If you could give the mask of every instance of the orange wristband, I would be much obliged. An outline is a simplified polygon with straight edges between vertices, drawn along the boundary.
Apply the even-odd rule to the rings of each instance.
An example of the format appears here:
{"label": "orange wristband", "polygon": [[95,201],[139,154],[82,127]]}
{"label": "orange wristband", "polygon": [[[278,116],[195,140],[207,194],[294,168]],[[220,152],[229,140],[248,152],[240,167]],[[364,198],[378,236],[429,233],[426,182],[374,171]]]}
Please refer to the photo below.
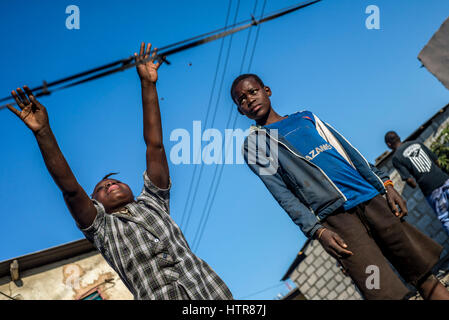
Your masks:
{"label": "orange wristband", "polygon": [[384,182],[384,185],[385,187],[389,185],[394,186],[394,184],[392,180],[388,180]]}

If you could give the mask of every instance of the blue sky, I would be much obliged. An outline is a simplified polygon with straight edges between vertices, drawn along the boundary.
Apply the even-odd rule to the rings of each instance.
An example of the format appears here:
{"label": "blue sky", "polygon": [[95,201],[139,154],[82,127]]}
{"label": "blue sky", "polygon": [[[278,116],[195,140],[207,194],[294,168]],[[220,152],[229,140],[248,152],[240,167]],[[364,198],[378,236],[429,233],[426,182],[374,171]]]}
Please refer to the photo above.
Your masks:
{"label": "blue sky", "polygon": [[[281,115],[304,109],[310,110],[337,128],[371,161],[387,149],[383,141],[384,132],[393,129],[405,138],[449,101],[449,92],[418,62],[417,55],[448,15],[449,2],[442,0],[373,0],[325,0],[308,8],[262,25],[250,71],[258,74],[273,91],[272,104]],[[137,51],[141,40],[162,46],[224,26],[229,1],[1,1],[0,35],[4,45],[0,53],[0,96],[7,96],[11,90],[26,84],[32,87],[128,56]],[[228,285],[236,298],[272,299],[279,293],[285,294],[289,289],[279,281],[305,241],[298,227],[294,225],[254,174],[244,165],[225,165],[204,233],[196,253],[211,265]],[[136,196],[142,188],[142,174],[145,168],[145,147],[142,137],[141,102],[139,81],[134,69],[41,98],[49,113],[51,125],[66,158],[80,183],[89,193],[103,175],[112,171],[120,171],[118,178],[129,184]],[[82,238],[44,164],[33,135],[12,113],[3,109],[0,113],[0,213],[2,217],[2,231],[0,235],[0,261],[26,254]],[[158,84],[166,153],[177,143],[169,139],[172,130],[183,128],[192,133],[192,121],[204,121],[211,93],[221,40],[170,57],[171,66],[161,66]],[[221,91],[219,86],[223,72],[224,54],[211,106],[217,113],[213,127],[223,132],[230,112],[235,112],[229,94],[231,82],[239,73],[248,31],[234,35]],[[170,172],[173,183],[171,195],[171,213],[176,222],[181,222],[195,165],[170,165]],[[187,229],[183,228],[188,241],[193,242],[211,186],[215,165],[205,165]],[[367,30],[365,8],[372,3],[380,8],[380,30]],[[80,7],[80,30],[67,30],[65,8],[73,4]],[[254,7],[254,1],[240,0],[237,21],[248,19]],[[266,13],[292,5],[297,1],[266,1]],[[235,127],[246,129],[252,122],[239,116]],[[229,19],[233,21],[238,0],[233,0]],[[257,14],[262,10],[263,0],[258,0]],[[227,38],[224,43],[225,54],[231,38]],[[255,33],[253,29],[250,44],[252,50]],[[243,63],[247,72],[248,56]],[[250,294],[272,287],[254,296]]]}

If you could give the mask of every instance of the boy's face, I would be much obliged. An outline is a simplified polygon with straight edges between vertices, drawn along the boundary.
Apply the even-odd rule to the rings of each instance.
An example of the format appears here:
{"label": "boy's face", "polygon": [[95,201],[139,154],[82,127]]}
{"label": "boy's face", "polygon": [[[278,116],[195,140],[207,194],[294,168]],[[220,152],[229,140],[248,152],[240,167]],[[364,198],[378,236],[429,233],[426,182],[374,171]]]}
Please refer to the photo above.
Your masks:
{"label": "boy's face", "polygon": [[93,193],[92,197],[96,200],[103,204],[107,213],[111,212],[115,209],[117,209],[133,201],[134,197],[131,190],[129,186],[115,179],[106,179],[99,182],[96,186]]}
{"label": "boy's face", "polygon": [[252,120],[256,120],[264,118],[268,114],[271,109],[271,102],[269,97],[271,96],[271,92],[270,88],[266,86],[262,87],[253,77],[249,77],[240,81],[235,87],[233,93],[233,98],[238,107],[240,112]]}

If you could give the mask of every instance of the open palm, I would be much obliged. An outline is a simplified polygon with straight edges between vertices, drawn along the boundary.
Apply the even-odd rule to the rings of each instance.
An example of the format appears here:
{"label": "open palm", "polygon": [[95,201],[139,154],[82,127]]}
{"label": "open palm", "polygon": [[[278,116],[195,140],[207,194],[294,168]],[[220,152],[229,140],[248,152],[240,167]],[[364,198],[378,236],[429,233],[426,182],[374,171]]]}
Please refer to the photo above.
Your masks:
{"label": "open palm", "polygon": [[157,71],[161,63],[160,61],[153,63],[156,56],[157,49],[153,50],[150,61],[143,61],[150,57],[151,45],[149,42],[145,51],[145,44],[146,43],[142,42],[140,48],[139,56],[137,53],[134,54],[137,64],[136,68],[139,76],[142,81],[146,81],[154,83],[157,81],[158,77]]}
{"label": "open palm", "polygon": [[18,92],[12,91],[12,95],[21,111],[18,110],[10,105],[7,105],[8,109],[20,118],[33,132],[37,132],[43,128],[49,125],[48,116],[46,108],[37,101],[31,91],[27,86],[23,86],[26,93],[20,88],[17,89]]}

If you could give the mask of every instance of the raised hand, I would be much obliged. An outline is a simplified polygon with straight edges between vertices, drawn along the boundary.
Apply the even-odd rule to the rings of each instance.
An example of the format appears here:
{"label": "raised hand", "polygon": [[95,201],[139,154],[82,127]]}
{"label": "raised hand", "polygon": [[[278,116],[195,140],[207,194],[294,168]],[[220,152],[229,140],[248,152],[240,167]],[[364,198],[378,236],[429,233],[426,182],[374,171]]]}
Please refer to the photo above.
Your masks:
{"label": "raised hand", "polygon": [[150,59],[144,62],[143,60],[150,58],[151,46],[150,42],[147,45],[146,51],[145,49],[145,44],[146,43],[142,42],[140,48],[139,56],[137,53],[134,53],[135,59],[137,63],[136,68],[141,81],[153,83],[156,83],[158,76],[157,71],[160,65],[161,65],[161,61],[154,63],[154,59],[156,58],[157,50],[158,49],[154,49]]}
{"label": "raised hand", "polygon": [[[7,108],[16,115],[31,129],[33,133],[37,133],[42,129],[49,127],[48,115],[45,107],[38,102],[35,98],[28,86],[23,86],[24,92],[21,88],[17,88],[17,92],[13,90],[11,93],[21,111],[18,110],[11,105],[7,105]],[[25,96],[24,90],[27,94]]]}

